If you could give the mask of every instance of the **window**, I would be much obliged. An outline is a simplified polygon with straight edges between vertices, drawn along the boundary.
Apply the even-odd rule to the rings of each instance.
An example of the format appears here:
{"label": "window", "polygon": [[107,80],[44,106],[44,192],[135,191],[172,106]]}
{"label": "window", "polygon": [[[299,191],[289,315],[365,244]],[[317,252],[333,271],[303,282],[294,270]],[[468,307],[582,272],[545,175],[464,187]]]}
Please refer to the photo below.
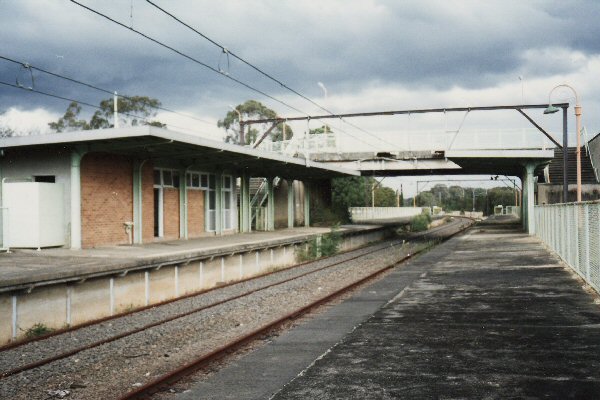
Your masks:
{"label": "window", "polygon": [[234,192],[232,189],[232,177],[228,175],[224,175],[222,181],[223,185],[222,190],[222,206],[223,208],[222,213],[223,229],[227,230],[232,229],[233,225],[233,198]]}
{"label": "window", "polygon": [[209,177],[208,179],[209,174],[205,173],[197,172],[188,172],[186,176],[186,180],[188,188],[197,189],[208,190],[208,183]]}
{"label": "window", "polygon": [[172,171],[168,170],[163,170],[162,173],[163,182],[163,186],[173,186]]}
{"label": "window", "polygon": [[42,175],[38,176],[34,176],[34,182],[38,182],[55,183],[56,181],[56,179],[54,175]]}
{"label": "window", "polygon": [[172,187],[179,188],[179,174],[177,170],[165,169],[155,169],[153,177],[154,185],[158,187]]}

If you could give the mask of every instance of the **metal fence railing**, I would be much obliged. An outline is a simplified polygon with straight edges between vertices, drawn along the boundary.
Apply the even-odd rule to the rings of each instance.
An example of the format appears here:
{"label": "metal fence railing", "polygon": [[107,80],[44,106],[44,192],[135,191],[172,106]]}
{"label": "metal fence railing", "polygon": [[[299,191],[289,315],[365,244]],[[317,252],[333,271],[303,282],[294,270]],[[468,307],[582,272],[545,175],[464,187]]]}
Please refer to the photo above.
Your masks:
{"label": "metal fence railing", "polygon": [[536,235],[553,250],[592,287],[600,293],[600,201],[590,202],[544,205],[535,207]]}

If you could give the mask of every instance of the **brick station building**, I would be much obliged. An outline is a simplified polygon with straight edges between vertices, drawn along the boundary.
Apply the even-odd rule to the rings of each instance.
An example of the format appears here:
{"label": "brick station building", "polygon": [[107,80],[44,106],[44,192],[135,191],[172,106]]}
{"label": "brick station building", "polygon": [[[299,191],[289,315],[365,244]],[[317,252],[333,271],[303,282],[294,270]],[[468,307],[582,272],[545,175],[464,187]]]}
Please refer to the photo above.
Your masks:
{"label": "brick station building", "polygon": [[12,247],[40,247],[63,246],[77,249],[133,243],[140,244],[158,240],[181,239],[251,231],[250,177],[265,177],[266,209],[266,230],[275,229],[275,204],[273,181],[276,176],[284,180],[287,191],[287,226],[292,227],[299,222],[295,216],[299,198],[303,198],[304,224],[309,225],[308,215],[310,183],[337,176],[359,174],[351,171],[301,159],[256,150],[150,126],[73,132],[0,139],[0,174],[2,178],[2,194],[4,240]]}

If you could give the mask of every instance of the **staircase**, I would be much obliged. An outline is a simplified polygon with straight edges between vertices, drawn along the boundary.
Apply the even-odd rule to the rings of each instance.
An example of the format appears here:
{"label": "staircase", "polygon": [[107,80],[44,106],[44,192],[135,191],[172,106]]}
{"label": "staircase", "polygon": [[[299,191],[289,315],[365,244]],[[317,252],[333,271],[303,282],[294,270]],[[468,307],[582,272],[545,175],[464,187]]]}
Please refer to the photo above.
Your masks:
{"label": "staircase", "polygon": [[[549,183],[556,184],[562,184],[563,180],[563,150],[560,148],[554,148],[554,158],[549,165]],[[581,178],[582,184],[597,184],[595,173],[586,146],[581,146]],[[576,147],[569,147],[568,150],[567,178],[569,184],[577,182],[576,151]]]}
{"label": "staircase", "polygon": [[[260,226],[266,227],[266,213],[262,211],[268,198],[267,187],[267,178],[250,178],[250,195],[251,199],[250,202],[251,218],[250,225],[254,227],[255,231]],[[280,177],[276,177],[273,181],[274,187],[277,187],[280,181]],[[258,220],[260,214],[264,220],[260,224]]]}

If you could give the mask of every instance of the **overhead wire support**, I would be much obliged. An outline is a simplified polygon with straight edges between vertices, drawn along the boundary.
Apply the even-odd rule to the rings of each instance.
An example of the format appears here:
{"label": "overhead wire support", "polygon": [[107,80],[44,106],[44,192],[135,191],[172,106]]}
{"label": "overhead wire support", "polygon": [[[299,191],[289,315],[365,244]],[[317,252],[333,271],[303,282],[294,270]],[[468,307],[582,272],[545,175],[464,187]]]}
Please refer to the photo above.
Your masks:
{"label": "overhead wire support", "polygon": [[322,110],[330,114],[335,114],[307,96],[297,91],[278,79],[236,54],[223,45],[217,42],[201,32],[171,13],[150,0],[146,0],[146,2],[194,32],[214,45],[220,48],[223,52],[228,54],[269,79],[279,84],[279,85],[295,94],[308,101]]}
{"label": "overhead wire support", "polygon": [[[399,110],[368,112],[348,113],[333,115],[323,115],[311,116],[267,118],[262,119],[250,120],[245,121],[246,123],[253,124],[275,122],[283,120],[294,121],[306,120],[307,118],[314,119],[348,118],[353,117],[391,116],[396,115],[403,115],[433,113],[459,112],[474,111],[512,110],[527,109],[544,109],[548,107],[548,104],[531,104],[527,105],[512,105],[490,106],[461,107],[447,108],[418,109],[410,110]],[[558,108],[569,108],[569,103],[552,104]]]}
{"label": "overhead wire support", "polygon": [[[52,72],[39,67],[4,56],[0,55],[0,59],[24,66],[30,70],[35,70],[51,76],[90,88],[113,96],[114,92],[107,89],[96,86],[70,77]],[[213,123],[191,115],[166,108],[162,106],[155,106],[149,105],[149,107],[172,113],[178,115],[211,125],[215,125]],[[132,97],[121,94],[117,96],[131,101]],[[33,75],[32,77],[32,83],[33,81]]]}
{"label": "overhead wire support", "polygon": [[142,32],[128,26],[100,12],[74,0],[69,0],[70,2],[79,6],[91,12],[141,36],[183,57],[214,72],[243,86],[250,90],[260,94],[299,113],[306,114],[306,113],[280,99],[270,95],[261,90],[246,83],[209,65],[185,53],[150,36]]}
{"label": "overhead wire support", "polygon": [[[223,45],[214,40],[179,18],[150,0],[146,0],[146,2],[189,29],[219,48],[229,56],[230,55],[244,64],[286,89],[314,105],[332,116],[337,116],[337,115],[312,99],[292,88],[277,78],[276,78],[250,62],[239,56]],[[387,144],[393,144],[362,128],[356,125],[344,120],[340,117],[341,121]],[[219,72],[223,73],[219,67]],[[299,111],[302,113],[308,115],[307,113]]]}

